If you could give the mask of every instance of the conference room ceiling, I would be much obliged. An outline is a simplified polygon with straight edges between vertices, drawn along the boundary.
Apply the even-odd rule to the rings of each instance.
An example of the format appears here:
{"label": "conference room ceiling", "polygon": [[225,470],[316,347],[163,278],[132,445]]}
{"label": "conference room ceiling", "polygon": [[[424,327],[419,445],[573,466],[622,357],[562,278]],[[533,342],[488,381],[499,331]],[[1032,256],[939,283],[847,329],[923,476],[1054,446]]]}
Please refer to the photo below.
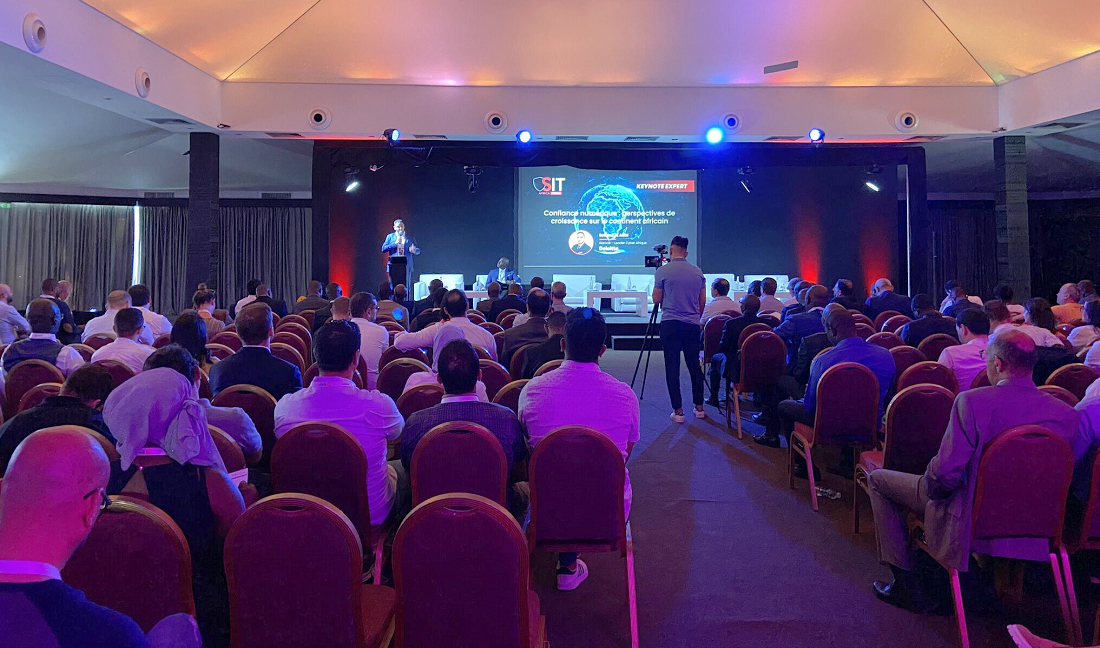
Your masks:
{"label": "conference room ceiling", "polygon": [[[236,82],[332,83],[483,86],[602,86],[699,87],[737,85],[796,86],[964,86],[999,85],[1100,50],[1100,15],[1094,0],[893,0],[679,0],[592,0],[551,3],[540,0],[467,0],[461,3],[413,0],[83,0],[91,6],[218,79]],[[798,60],[798,68],[765,75],[764,67]]]}

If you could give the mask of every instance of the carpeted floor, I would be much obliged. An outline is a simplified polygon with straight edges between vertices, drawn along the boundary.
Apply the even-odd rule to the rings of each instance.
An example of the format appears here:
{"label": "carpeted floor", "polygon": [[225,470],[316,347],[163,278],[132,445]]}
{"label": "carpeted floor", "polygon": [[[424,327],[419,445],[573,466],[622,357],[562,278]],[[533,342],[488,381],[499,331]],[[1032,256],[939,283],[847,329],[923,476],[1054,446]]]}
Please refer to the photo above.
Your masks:
{"label": "carpeted floor", "polygon": [[[677,425],[667,418],[671,410],[660,353],[653,354],[641,410],[641,438],[628,462],[633,487],[632,524],[635,552],[641,646],[663,646],[948,647],[958,645],[952,616],[918,616],[877,601],[870,587],[871,579],[888,577],[889,571],[877,563],[869,502],[862,500],[863,534],[851,533],[851,481],[825,473],[824,485],[844,493],[840,501],[821,500],[819,513],[810,508],[807,482],[796,480],[796,490],[787,489],[786,452],[754,445],[749,434],[762,430],[746,419],[743,442],[725,428],[725,415],[708,406],[708,418]],[[555,591],[552,562],[540,561],[536,583],[552,646],[560,648],[629,646],[624,561],[616,554],[584,555],[591,572],[588,580],[572,593]],[[1016,607],[968,617],[972,646],[1013,646],[1004,625],[1023,622],[1036,631],[1060,640],[1061,625],[1052,591],[1025,599],[1039,610]],[[608,351],[600,362],[606,371],[629,383],[638,356],[636,352]],[[685,370],[682,374],[684,400],[690,403],[690,387]],[[1092,608],[1082,600],[1082,617],[1090,617]]]}

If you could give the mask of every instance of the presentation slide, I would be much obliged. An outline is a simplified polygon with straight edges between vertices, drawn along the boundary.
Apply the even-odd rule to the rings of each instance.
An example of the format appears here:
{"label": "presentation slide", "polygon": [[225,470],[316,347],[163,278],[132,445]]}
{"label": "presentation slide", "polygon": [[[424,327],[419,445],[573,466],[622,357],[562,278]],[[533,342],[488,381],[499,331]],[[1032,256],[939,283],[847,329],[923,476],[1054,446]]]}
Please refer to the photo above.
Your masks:
{"label": "presentation slide", "polygon": [[517,177],[518,247],[521,275],[546,274],[550,272],[596,274],[599,280],[606,281],[611,273],[645,273],[644,256],[655,254],[653,247],[658,244],[668,244],[675,235],[689,237],[689,260],[695,263],[697,248],[697,180],[695,171],[599,171],[560,167],[520,168]]}

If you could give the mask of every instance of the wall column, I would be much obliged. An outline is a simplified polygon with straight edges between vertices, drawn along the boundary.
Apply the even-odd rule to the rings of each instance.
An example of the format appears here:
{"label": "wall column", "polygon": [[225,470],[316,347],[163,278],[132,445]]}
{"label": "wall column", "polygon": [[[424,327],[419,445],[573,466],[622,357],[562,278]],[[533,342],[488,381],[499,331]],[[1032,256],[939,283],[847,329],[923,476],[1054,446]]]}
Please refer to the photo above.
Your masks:
{"label": "wall column", "polygon": [[220,248],[220,205],[219,201],[220,179],[220,139],[217,133],[190,133],[188,220],[187,229],[186,273],[187,291],[194,291],[199,283],[205,283],[212,288],[224,288],[218,285]]}
{"label": "wall column", "polygon": [[997,280],[1013,286],[1017,301],[1022,301],[1032,296],[1032,284],[1027,184],[1026,140],[1024,136],[1005,136],[994,139],[994,156],[996,180],[996,204],[995,208],[997,253]]}

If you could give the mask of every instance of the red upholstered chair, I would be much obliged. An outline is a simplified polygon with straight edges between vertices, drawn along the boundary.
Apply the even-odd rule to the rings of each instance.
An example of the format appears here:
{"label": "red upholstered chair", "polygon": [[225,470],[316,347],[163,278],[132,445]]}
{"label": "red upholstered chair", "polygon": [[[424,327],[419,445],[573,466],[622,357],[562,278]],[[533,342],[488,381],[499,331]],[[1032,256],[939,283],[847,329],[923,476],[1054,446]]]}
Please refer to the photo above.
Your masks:
{"label": "red upholstered chair", "polygon": [[16,364],[7,375],[4,388],[5,404],[4,408],[6,416],[10,418],[17,413],[20,400],[25,393],[35,386],[46,383],[64,383],[66,377],[56,366],[46,361],[37,359],[29,359]]}
{"label": "red upholstered chair", "polygon": [[20,413],[41,403],[48,397],[58,395],[62,387],[62,383],[56,383],[52,382],[37,385],[26,391],[20,399],[17,408],[16,413]]}
{"label": "red upholstered chair", "polygon": [[393,346],[398,332],[389,330],[388,335],[389,346]]}
{"label": "red upholstered chair", "polygon": [[244,345],[240,337],[238,337],[235,331],[231,331],[223,330],[223,331],[209,339],[208,342],[214,344],[220,344],[228,347],[234,351],[240,350]]}
{"label": "red upholstered chair", "polygon": [[279,343],[288,345],[295,349],[302,357],[304,361],[312,361],[312,357],[310,353],[310,345],[307,341],[302,340],[300,336],[294,333],[283,331],[275,334],[272,339],[272,343]]}
{"label": "red upholstered chair", "polygon": [[1049,394],[1057,398],[1071,407],[1075,407],[1078,403],[1079,399],[1065,388],[1055,385],[1045,384],[1039,387],[1039,390]]}
{"label": "red upholstered chair", "polygon": [[116,388],[128,380],[136,375],[130,367],[118,360],[102,360],[95,363],[107,369],[112,378]]}
{"label": "red upholstered chair", "polygon": [[225,388],[213,399],[212,404],[219,407],[239,407],[243,409],[253,422],[262,440],[263,450],[259,465],[264,470],[269,466],[271,453],[276,441],[274,431],[274,412],[276,401],[274,397],[264,389],[253,385],[239,384]]}
{"label": "red upholstered chair", "polygon": [[444,391],[442,386],[431,383],[418,385],[401,394],[395,404],[405,420],[418,411],[440,404]]}
{"label": "red upholstered chair", "polygon": [[[86,362],[90,362],[95,349],[85,344],[75,343],[73,344],[67,345],[77,351]],[[0,349],[0,354],[2,354],[2,349]]]}
{"label": "red upholstered chair", "polygon": [[877,330],[881,331],[886,330],[883,325],[893,317],[898,316],[906,316],[898,311],[888,310],[880,313],[874,318],[873,325]]}
{"label": "red upholstered chair", "polygon": [[488,349],[478,346],[473,347],[479,359],[486,359],[493,360],[492,354],[491,354]]}
{"label": "red upholstered chair", "polygon": [[703,327],[702,335],[703,339],[703,349],[702,362],[704,374],[713,356],[718,350],[724,324],[733,318],[727,315],[719,314],[708,318]]}
{"label": "red upholstered chair", "polygon": [[99,333],[88,337],[87,339],[83,340],[84,344],[96,350],[114,341],[116,337],[114,334],[108,333]]}
{"label": "red upholstered chair", "polygon": [[938,333],[923,339],[917,347],[928,360],[937,361],[943,349],[960,344],[954,336],[943,333]]}
{"label": "red upholstered chair", "polygon": [[490,359],[480,358],[479,362],[481,370],[481,380],[485,384],[487,396],[491,399],[506,385],[512,380],[508,370],[499,363]]}
{"label": "red upholstered chair", "polygon": [[925,356],[916,348],[907,345],[895,347],[889,350],[894,360],[896,370],[894,375],[899,376],[907,369],[913,365],[926,360]]}
{"label": "red upholstered chair", "polygon": [[411,358],[399,358],[389,362],[380,369],[377,380],[377,389],[390,397],[396,402],[402,394],[408,378],[414,373],[425,371],[430,371],[430,367],[425,363]]}
{"label": "red upholstered chair", "polygon": [[[312,348],[312,337],[308,327],[295,321],[290,321],[282,320],[275,331],[276,335],[283,333],[290,333],[298,337],[306,346],[306,354],[302,357],[307,358],[311,358]],[[297,317],[298,316],[291,315],[287,317]]]}
{"label": "red upholstered chair", "polygon": [[171,338],[170,334],[164,334],[155,339],[152,346],[157,349],[162,348],[167,345],[171,343]]}
{"label": "red upholstered chair", "polygon": [[[1039,426],[1025,425],[1003,432],[985,447],[979,461],[975,484],[970,552],[1047,563],[1051,565],[1069,645],[1082,645],[1081,632],[1076,610],[1076,597],[1070,573],[1070,562],[1063,540],[1066,503],[1073,472],[1073,455],[1068,442]],[[961,645],[969,648],[969,640],[958,570],[944,565],[949,573]],[[914,519],[911,523],[917,545],[924,549],[922,522]],[[1005,553],[998,541],[1013,540],[1009,553]]]}
{"label": "red upholstered chair", "polygon": [[359,536],[365,539],[369,550],[374,554],[375,583],[380,583],[383,543],[386,534],[381,525],[371,525],[366,481],[367,459],[364,451],[354,437],[340,426],[320,421],[312,421],[295,426],[279,439],[273,452],[271,463],[272,485],[276,493],[303,493],[321,498],[337,507],[351,521]]}
{"label": "red upholstered chair", "polygon": [[208,343],[205,348],[210,352],[211,356],[219,360],[223,360],[235,353],[234,349],[226,345],[215,343]]}
{"label": "red upholstered chair", "polygon": [[226,472],[231,473],[246,468],[247,464],[243,451],[237,442],[230,437],[227,433],[220,428],[216,426],[208,424],[208,429],[211,436],[225,465]]}
{"label": "red upholstered chair", "polygon": [[[1090,491],[1086,505],[1079,515],[1068,516],[1064,536],[1068,552],[1075,553],[1080,550],[1100,550],[1100,453],[1094,457],[1091,470]],[[1068,602],[1075,619],[1075,627],[1080,628],[1079,612],[1075,597]],[[1100,644],[1100,624],[1094,625],[1093,645]],[[1098,608],[1096,620],[1100,621],[1100,608]]]}
{"label": "red upholstered chair", "polygon": [[751,334],[741,345],[740,383],[727,385],[727,401],[726,406],[727,428],[732,428],[732,419],[736,420],[738,439],[744,438],[740,414],[739,397],[741,393],[761,391],[777,382],[786,369],[786,345],[780,337],[768,329]]}
{"label": "red upholstered chair", "polygon": [[545,362],[541,365],[535,373],[533,377],[538,377],[558,368],[563,364],[564,360],[562,359],[556,359]]}
{"label": "red upholstered chair", "polygon": [[[914,474],[923,474],[928,464],[938,451],[949,421],[955,395],[951,390],[936,384],[917,384],[898,391],[887,407],[884,430],[886,439],[882,448],[862,452],[855,467],[854,482],[869,494],[868,475],[875,470],[882,468]],[[853,502],[853,532],[859,534],[859,498],[857,492]]]}
{"label": "red upholstered chair", "polygon": [[520,395],[528,380],[524,379],[510,382],[500,389],[491,402],[503,405],[518,414],[518,403]]}
{"label": "red upholstered chair", "polygon": [[509,372],[512,379],[517,380],[522,378],[522,369],[527,351],[539,345],[535,343],[531,343],[523,346],[514,351],[510,360]]}
{"label": "red upholstered chair", "polygon": [[319,366],[317,363],[313,363],[302,373],[303,383],[303,387],[309,387],[314,379],[319,376]]}
{"label": "red upholstered chair", "polygon": [[886,332],[895,333],[899,330],[906,324],[912,321],[911,317],[904,315],[897,315],[890,318],[883,323],[880,329],[880,332]]}
{"label": "red upholstered chair", "polygon": [[406,332],[406,328],[397,322],[392,320],[385,320],[378,323],[382,326],[388,331],[391,331],[397,333],[401,333]]}
{"label": "red upholstered chair", "polygon": [[496,346],[497,357],[500,358],[503,356],[504,344],[504,332],[502,331],[500,332],[494,333],[494,339]]}
{"label": "red upholstered chair", "polygon": [[758,332],[767,331],[772,329],[765,324],[761,323],[755,323],[747,326],[743,329],[739,335],[738,342],[738,349],[742,348],[746,340],[752,335]]}
{"label": "red upholstered chair", "polygon": [[1083,399],[1088,388],[1100,376],[1100,372],[1089,366],[1078,363],[1063,366],[1051,373],[1045,384],[1060,386],[1072,393],[1079,401]]}
{"label": "red upholstered chair", "polygon": [[818,446],[829,445],[871,447],[876,443],[879,418],[878,408],[879,398],[879,385],[874,373],[864,365],[850,362],[835,364],[824,372],[817,386],[815,423],[812,427],[798,422],[791,436],[789,451],[789,488],[794,488],[794,458],[796,454],[803,456],[806,461],[812,509],[818,511],[816,485],[813,473],[812,449]]}
{"label": "red upholstered chair", "polygon": [[873,329],[873,330],[878,331],[878,328],[874,326],[874,322],[867,316],[859,311],[851,309],[849,309],[853,316],[853,320],[858,324],[860,323],[865,324]]}
{"label": "red upholstered chair", "polygon": [[230,323],[223,327],[222,332],[234,333],[235,335],[236,327],[235,323]]}
{"label": "red upholstered chair", "polygon": [[109,508],[101,513],[86,541],[66,564],[61,576],[66,583],[84,592],[90,601],[130,616],[146,633],[167,616],[179,613],[196,614],[193,594],[191,558],[187,541],[178,525],[162,510],[147,502],[123,496],[113,497]]}
{"label": "red upholstered chair", "polygon": [[869,324],[861,322],[856,322],[856,332],[859,337],[865,340],[876,334],[876,330]]}
{"label": "red upholstered chair", "polygon": [[504,329],[510,328],[510,324],[506,325],[504,324],[504,320],[513,315],[518,315],[522,312],[516,309],[515,309],[506,309],[498,314],[496,318],[495,317],[495,322],[499,325]]}
{"label": "red upholstered chair", "polygon": [[228,321],[228,309],[214,309],[212,316],[217,319],[224,323]]}
{"label": "red upholstered chair", "polygon": [[307,368],[305,359],[296,348],[281,342],[273,342],[270,346],[271,354],[275,357],[283,360],[297,367],[299,371],[304,373]]}
{"label": "red upholstered chair", "polygon": [[408,350],[401,350],[391,346],[384,350],[379,359],[379,369],[383,368],[392,361],[399,358],[408,358],[417,360],[422,363],[430,366],[430,361],[427,355],[422,349],[416,348]]}
{"label": "red upholstered chair", "polygon": [[1064,336],[1068,336],[1075,327],[1076,329],[1076,325],[1071,323],[1061,324],[1056,326],[1055,329],[1056,332],[1061,334]]}
{"label": "red upholstered chair", "polygon": [[626,560],[626,574],[631,646],[637,648],[638,642],[634,568],[630,525],[625,516],[624,503],[625,463],[619,450],[607,436],[592,428],[577,426],[564,426],[553,431],[535,446],[530,457],[529,480],[531,491],[530,523],[528,527],[528,544],[530,551],[595,553],[618,551]]}
{"label": "red upholstered chair", "polygon": [[482,322],[477,325],[494,334],[501,333],[505,330],[501,326],[495,323],[491,322]]}
{"label": "red upholstered chair", "polygon": [[975,377],[970,385],[970,389],[973,389],[981,387],[990,386],[991,384],[988,375],[986,371],[980,371]]}
{"label": "red upholstered chair", "polygon": [[486,322],[486,319],[483,313],[475,309],[468,309],[466,313],[467,320],[468,319],[476,324],[480,324]]}
{"label": "red upholstered chair", "polygon": [[305,328],[307,333],[309,332],[312,322],[299,314],[289,314],[289,315],[281,319],[279,323],[279,330],[282,330],[285,325],[292,323],[299,325]]}
{"label": "red upholstered chair", "polygon": [[498,318],[498,321],[501,327],[506,330],[511,328],[513,326],[515,318],[520,314],[518,312],[506,315],[502,318]]}
{"label": "red upholstered chair", "polygon": [[315,310],[306,310],[296,314],[307,322],[307,328],[312,329],[312,325],[314,320]]}
{"label": "red upholstered chair", "polygon": [[769,327],[773,328],[779,325],[780,323],[779,315],[775,313],[765,313],[760,315],[761,319],[768,323]]}
{"label": "red upholstered chair", "polygon": [[389,587],[361,584],[362,544],[350,519],[328,501],[304,493],[275,494],[252,505],[232,526],[225,542],[224,557],[230,604],[231,645],[235,648],[267,648],[273,646],[323,646],[327,648],[381,648],[392,641],[395,594]]}
{"label": "red upholstered chair", "polygon": [[274,313],[272,313],[272,317],[273,327],[277,327],[281,320],[280,316]]}
{"label": "red upholstered chair", "polygon": [[397,602],[396,645],[405,648],[480,648],[484,646],[539,648],[546,646],[545,617],[541,615],[539,597],[531,590],[529,556],[522,530],[501,505],[479,496],[460,494],[435,497],[417,506],[402,523],[393,544],[393,560]]}
{"label": "red upholstered chair", "polygon": [[908,387],[919,384],[934,384],[942,386],[957,394],[959,387],[953,371],[945,365],[930,361],[923,361],[910,366],[900,375],[897,381],[897,390],[901,391]]}
{"label": "red upholstered chair", "polygon": [[894,333],[886,332],[880,332],[868,337],[866,341],[880,346],[889,350],[895,347],[902,346],[905,344],[903,340]]}
{"label": "red upholstered chair", "polygon": [[452,421],[435,426],[416,444],[410,463],[410,474],[413,507],[437,495],[453,493],[466,493],[481,496],[505,506],[508,475],[507,459],[500,441],[486,427],[463,421]]}

